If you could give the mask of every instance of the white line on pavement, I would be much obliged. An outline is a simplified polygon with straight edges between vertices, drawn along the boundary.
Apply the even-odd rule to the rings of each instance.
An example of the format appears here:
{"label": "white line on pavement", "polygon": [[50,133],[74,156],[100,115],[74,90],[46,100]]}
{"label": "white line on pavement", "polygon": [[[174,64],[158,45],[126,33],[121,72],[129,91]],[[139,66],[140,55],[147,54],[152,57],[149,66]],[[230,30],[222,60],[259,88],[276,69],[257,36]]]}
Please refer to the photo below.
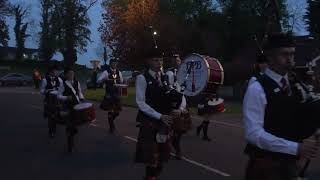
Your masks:
{"label": "white line on pavement", "polygon": [[[228,174],[217,169],[215,169],[211,167],[195,161],[187,158],[186,157],[182,157],[183,160],[189,163],[197,166],[207,170],[214,173],[218,174],[225,177],[229,177],[232,176]],[[125,136],[123,137],[134,142],[137,142],[137,139],[127,136]],[[227,123],[215,122],[217,123],[224,124],[228,126],[235,126],[233,127],[241,128],[241,127],[233,125]],[[38,106],[31,105],[29,106],[35,109],[42,110],[42,108]],[[101,127],[94,123],[91,123],[88,125],[93,126],[99,128]],[[175,154],[171,153],[172,156],[175,156]],[[198,118],[194,118],[199,120],[201,120]]]}
{"label": "white line on pavement", "polygon": [[[210,120],[210,122],[214,122],[214,123],[223,125],[232,127],[242,129],[243,127],[242,126],[230,123],[221,122],[221,121]],[[192,119],[199,120],[199,121],[203,119],[201,119],[196,117],[192,117]]]}
{"label": "white line on pavement", "polygon": [[[182,157],[183,160],[189,163],[197,166],[212,172],[220,175],[225,177],[229,177],[232,176],[228,174],[219,170],[213,168],[203,164],[187,158],[186,157]],[[137,142],[137,139],[127,136],[124,136],[124,138],[125,138],[132,141]],[[170,154],[173,156],[175,156],[175,154],[173,153]]]}
{"label": "white line on pavement", "polygon": [[137,142],[137,139],[129,137],[130,136],[125,136],[123,137],[132,141]]}

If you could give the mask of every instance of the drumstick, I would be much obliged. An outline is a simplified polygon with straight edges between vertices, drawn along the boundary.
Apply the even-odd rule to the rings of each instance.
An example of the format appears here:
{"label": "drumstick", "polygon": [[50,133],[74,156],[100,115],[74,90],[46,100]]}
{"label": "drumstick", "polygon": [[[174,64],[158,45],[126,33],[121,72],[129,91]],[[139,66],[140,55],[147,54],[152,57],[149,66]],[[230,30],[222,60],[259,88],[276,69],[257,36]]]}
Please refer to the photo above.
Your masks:
{"label": "drumstick", "polygon": [[186,87],[186,83],[191,73],[191,71],[193,68],[194,64],[194,60],[192,60],[190,66],[188,67],[186,76],[183,83],[180,85],[183,86],[185,89]]}
{"label": "drumstick", "polygon": [[[299,174],[300,175],[298,176],[303,178],[307,175],[305,174],[307,169],[310,164],[311,160],[309,159],[308,158],[302,170]],[[317,142],[318,141],[320,140],[320,130],[319,128],[315,134],[315,138]]]}
{"label": "drumstick", "polygon": [[193,74],[192,85],[192,92],[195,92],[195,81],[194,72],[193,70]]}

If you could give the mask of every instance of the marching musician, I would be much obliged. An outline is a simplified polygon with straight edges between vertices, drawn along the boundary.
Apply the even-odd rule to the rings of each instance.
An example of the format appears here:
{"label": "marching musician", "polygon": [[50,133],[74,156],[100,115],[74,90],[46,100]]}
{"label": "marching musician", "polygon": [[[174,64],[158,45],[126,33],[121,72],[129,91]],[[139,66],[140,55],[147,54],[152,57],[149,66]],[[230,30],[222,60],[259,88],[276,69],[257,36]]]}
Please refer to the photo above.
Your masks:
{"label": "marching musician", "polygon": [[97,83],[99,84],[103,82],[105,83],[106,90],[103,104],[107,106],[102,108],[105,110],[110,112],[108,112],[109,132],[114,134],[115,128],[114,120],[118,117],[121,110],[121,104],[119,94],[119,89],[113,85],[118,84],[122,84],[123,82],[123,77],[121,72],[117,67],[118,63],[116,59],[111,59],[110,62],[110,67],[107,67],[106,69],[101,75],[98,79]]}
{"label": "marching musician", "polygon": [[319,142],[315,141],[313,137],[304,140],[300,135],[303,130],[303,119],[294,118],[295,112],[299,111],[297,104],[298,103],[293,95],[292,86],[288,79],[288,73],[291,69],[294,63],[295,45],[292,36],[288,34],[279,33],[268,36],[268,41],[265,45],[265,51],[268,67],[263,74],[250,84],[246,92],[243,103],[243,116],[245,131],[245,136],[247,143],[245,152],[249,157],[246,173],[246,180],[290,180],[297,178],[301,167],[297,166],[298,160],[302,158],[311,159],[315,157],[319,147]]}
{"label": "marching musician", "polygon": [[[178,67],[180,66],[181,62],[180,56],[178,54],[174,54],[173,57],[171,65],[172,67],[167,69],[166,74],[166,75],[168,78],[168,82],[169,88],[175,90],[180,93],[181,93],[181,88],[177,81],[177,75]],[[177,156],[175,156],[177,160],[181,160],[182,156],[180,143],[183,133],[185,133],[185,130],[181,130],[185,127],[180,127],[182,128],[174,128],[173,131],[172,143],[174,150],[175,148],[176,155]],[[184,114],[187,116],[188,116],[188,111],[186,107],[186,105],[187,105],[185,96],[181,96],[182,98],[181,103],[178,110],[181,111],[181,115]],[[191,126],[191,122],[190,120],[188,125],[186,126]],[[185,121],[180,124],[184,126]],[[179,117],[182,118],[184,117]]]}
{"label": "marching musician", "polygon": [[80,83],[75,79],[74,72],[71,68],[65,68],[64,73],[64,78],[65,76],[64,82],[60,84],[59,88],[58,99],[63,102],[63,105],[62,112],[67,112],[63,114],[62,113],[60,118],[62,118],[65,120],[68,145],[68,152],[72,152],[74,148],[74,137],[75,135],[78,131],[76,127],[72,122],[73,114],[73,107],[78,104],[84,101],[84,97],[81,88]]}
{"label": "marching musician", "polygon": [[140,122],[140,127],[137,144],[135,161],[138,163],[142,163],[146,165],[146,175],[145,180],[156,180],[162,170],[164,162],[168,161],[170,154],[170,135],[169,130],[172,123],[173,116],[178,116],[180,112],[172,113],[170,97],[169,99],[166,94],[167,90],[164,86],[164,76],[162,76],[161,71],[163,59],[161,53],[156,50],[150,50],[146,60],[149,67],[144,73],[137,76],[136,83],[136,100],[139,110],[137,117],[137,121]]}
{"label": "marching musician", "polygon": [[210,118],[211,120],[215,114],[221,113],[225,111],[224,102],[225,101],[221,98],[218,98],[217,94],[209,94],[205,93],[207,94],[202,94],[201,97],[200,101],[198,104],[198,115],[202,117],[203,119],[201,123],[197,128],[196,130],[197,136],[199,136],[202,130],[203,132],[202,140],[207,141],[211,141],[211,139],[208,135],[208,131],[210,122]]}
{"label": "marching musician", "polygon": [[35,88],[35,89],[39,89],[40,84],[41,80],[41,76],[40,72],[38,68],[34,69],[33,73],[33,77]]}
{"label": "marching musician", "polygon": [[47,118],[48,120],[48,133],[49,137],[53,138],[55,136],[56,130],[56,125],[55,121],[53,117],[54,110],[52,109],[53,105],[52,102],[49,97],[50,96],[50,92],[55,91],[57,91],[61,83],[62,84],[63,83],[61,78],[58,77],[58,68],[55,66],[50,66],[47,73],[43,79],[41,84],[40,91],[41,94],[44,95],[44,118]]}

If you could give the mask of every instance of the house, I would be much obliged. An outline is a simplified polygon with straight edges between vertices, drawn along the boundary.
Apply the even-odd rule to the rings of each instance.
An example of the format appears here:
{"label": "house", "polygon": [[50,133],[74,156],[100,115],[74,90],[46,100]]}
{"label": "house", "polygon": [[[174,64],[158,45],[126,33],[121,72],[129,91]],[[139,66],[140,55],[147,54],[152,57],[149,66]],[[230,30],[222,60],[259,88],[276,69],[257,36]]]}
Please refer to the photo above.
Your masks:
{"label": "house", "polygon": [[[12,61],[16,60],[16,54],[17,48],[15,47],[1,47],[0,45],[0,58],[1,60]],[[39,51],[38,49],[26,48],[25,47],[23,58],[25,59],[39,61]]]}

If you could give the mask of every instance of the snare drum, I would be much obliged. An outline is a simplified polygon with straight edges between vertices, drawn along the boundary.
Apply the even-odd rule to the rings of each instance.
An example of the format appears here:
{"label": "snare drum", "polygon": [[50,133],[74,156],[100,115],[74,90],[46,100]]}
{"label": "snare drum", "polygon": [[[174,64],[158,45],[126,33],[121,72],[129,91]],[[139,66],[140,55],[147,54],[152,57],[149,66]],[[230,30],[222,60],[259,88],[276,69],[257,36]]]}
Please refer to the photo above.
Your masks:
{"label": "snare drum", "polygon": [[124,84],[114,84],[114,85],[118,90],[118,96],[121,97],[128,97],[128,85]]}
{"label": "snare drum", "polygon": [[198,115],[211,114],[215,114],[225,112],[224,100],[221,98],[213,98],[202,104],[199,104],[198,107]]}
{"label": "snare drum", "polygon": [[178,83],[184,86],[184,94],[187,96],[195,96],[201,93],[215,94],[219,86],[223,84],[224,80],[224,72],[223,68],[221,64],[217,59],[210,57],[197,54],[192,54],[186,58],[180,66],[177,75],[177,79]]}
{"label": "snare drum", "polygon": [[57,99],[58,93],[58,91],[50,91],[48,94],[48,103],[51,104],[57,104],[58,102],[58,97]]}
{"label": "snare drum", "polygon": [[74,112],[73,116],[72,121],[74,125],[80,125],[85,123],[90,122],[96,119],[96,115],[94,105],[91,103],[82,103],[75,105],[73,109],[74,111]]}

